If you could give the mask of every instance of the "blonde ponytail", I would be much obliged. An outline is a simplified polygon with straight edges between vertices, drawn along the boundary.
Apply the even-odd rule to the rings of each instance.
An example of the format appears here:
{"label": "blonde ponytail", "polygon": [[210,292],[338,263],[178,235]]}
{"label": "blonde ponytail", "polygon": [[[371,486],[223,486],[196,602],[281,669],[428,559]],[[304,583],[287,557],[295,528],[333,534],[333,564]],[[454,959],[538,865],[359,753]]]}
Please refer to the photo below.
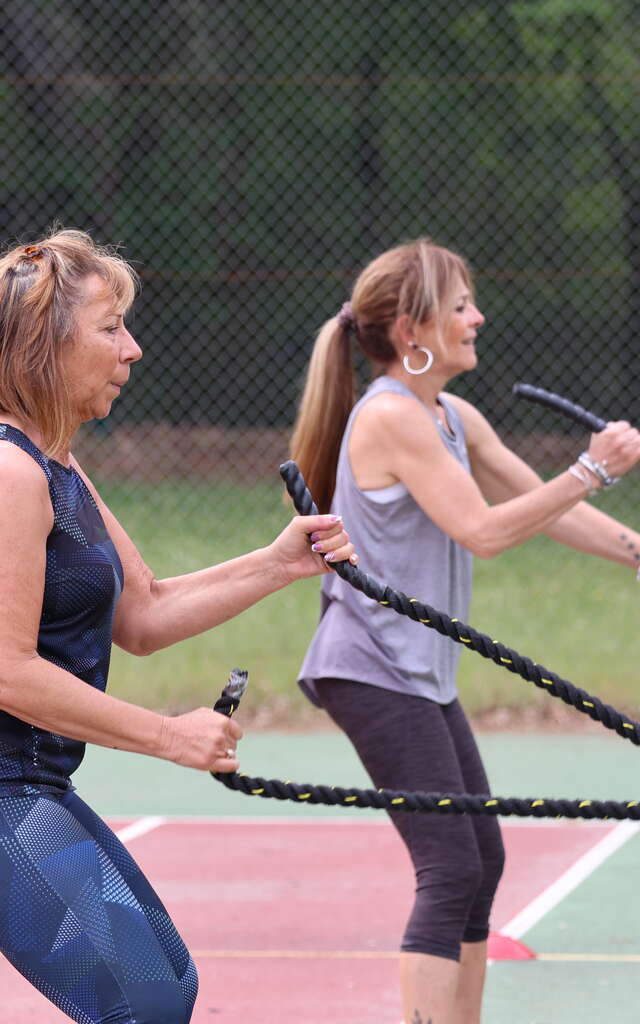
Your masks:
{"label": "blonde ponytail", "polygon": [[329,512],[335,486],[337,463],[342,436],[351,410],[355,402],[355,381],[348,324],[341,324],[336,316],[324,324],[317,337],[307,372],[306,381],[290,443],[291,458],[296,461],[321,513]]}
{"label": "blonde ponytail", "polygon": [[354,336],[360,350],[370,362],[374,375],[387,370],[400,357],[390,336],[394,322],[400,315],[408,315],[415,324],[433,321],[441,339],[453,294],[461,279],[472,293],[471,273],[464,259],[456,253],[435,244],[428,238],[419,238],[381,254],[362,270],[355,283],[350,301],[344,305],[339,315],[326,323],[317,337],[290,445],[291,456],[298,464],[321,512],[328,512],[335,488],[337,464],[342,436],[351,410],[356,400],[353,361],[350,338]]}

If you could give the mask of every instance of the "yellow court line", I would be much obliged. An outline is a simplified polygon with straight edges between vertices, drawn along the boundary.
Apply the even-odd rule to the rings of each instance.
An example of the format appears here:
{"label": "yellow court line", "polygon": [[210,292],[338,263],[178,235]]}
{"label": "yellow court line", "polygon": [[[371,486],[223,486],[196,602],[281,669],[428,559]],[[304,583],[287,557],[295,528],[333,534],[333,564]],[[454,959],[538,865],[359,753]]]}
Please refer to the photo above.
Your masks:
{"label": "yellow court line", "polygon": [[[277,959],[399,959],[399,953],[390,951],[340,950],[247,950],[204,949],[190,951],[195,958]],[[640,954],[572,953],[537,953],[534,959],[547,962],[602,963],[640,963]]]}
{"label": "yellow court line", "polygon": [[322,950],[210,950],[191,950],[191,955],[197,958],[277,958],[344,959],[396,959],[400,956],[398,952],[384,951]]}
{"label": "yellow court line", "polygon": [[537,959],[543,961],[568,962],[591,962],[614,963],[640,963],[640,954],[631,954],[579,953],[575,954],[569,953],[541,953],[537,955]]}

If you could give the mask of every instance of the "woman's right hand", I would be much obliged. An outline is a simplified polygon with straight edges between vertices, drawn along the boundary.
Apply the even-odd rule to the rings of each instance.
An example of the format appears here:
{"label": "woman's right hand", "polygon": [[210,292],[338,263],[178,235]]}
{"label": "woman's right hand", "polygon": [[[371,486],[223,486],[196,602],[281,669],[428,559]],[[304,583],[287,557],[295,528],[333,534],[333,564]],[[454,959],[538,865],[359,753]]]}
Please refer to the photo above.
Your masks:
{"label": "woman's right hand", "polygon": [[235,720],[205,707],[173,717],[164,716],[159,756],[174,763],[206,771],[225,772],[237,771],[239,765],[236,748],[237,742],[243,736],[243,731]]}
{"label": "woman's right hand", "polygon": [[603,465],[609,477],[613,478],[622,476],[640,461],[640,432],[626,421],[609,422],[601,432],[592,435],[589,447],[588,453],[594,461]]}

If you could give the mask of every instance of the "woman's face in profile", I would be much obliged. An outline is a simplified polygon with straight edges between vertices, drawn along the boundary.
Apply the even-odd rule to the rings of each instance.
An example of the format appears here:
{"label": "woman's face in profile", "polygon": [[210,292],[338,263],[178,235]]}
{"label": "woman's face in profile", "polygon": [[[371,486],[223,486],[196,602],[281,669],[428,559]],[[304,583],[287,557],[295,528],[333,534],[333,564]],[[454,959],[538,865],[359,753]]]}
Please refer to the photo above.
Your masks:
{"label": "woman's face in profile", "polygon": [[105,289],[105,282],[96,275],[91,275],[85,282],[84,302],[77,308],[75,316],[76,326],[75,337],[64,354],[63,367],[73,411],[80,423],[95,418],[104,418],[109,414],[112,404],[128,381],[131,364],[142,357],[142,351],[124,324],[123,310],[118,309],[114,296]]}
{"label": "woman's face in profile", "polygon": [[463,280],[459,278],[451,297],[450,308],[444,311],[440,336],[443,344],[439,344],[437,326],[431,321],[419,326],[416,330],[416,342],[433,350],[438,367],[451,376],[476,368],[478,360],[475,345],[478,330],[485,323],[485,318],[476,305],[474,298]]}

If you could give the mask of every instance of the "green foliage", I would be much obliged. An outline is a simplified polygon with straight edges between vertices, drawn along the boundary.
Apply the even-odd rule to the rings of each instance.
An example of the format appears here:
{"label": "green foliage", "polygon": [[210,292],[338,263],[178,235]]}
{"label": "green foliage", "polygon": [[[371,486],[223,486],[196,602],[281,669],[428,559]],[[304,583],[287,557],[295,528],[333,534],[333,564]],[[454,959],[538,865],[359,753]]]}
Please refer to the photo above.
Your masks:
{"label": "green foliage", "polygon": [[[640,313],[638,222],[639,5],[633,0],[463,0],[274,5],[134,0],[123,7],[91,2],[61,6],[52,18],[49,3],[29,1],[8,8],[0,112],[12,142],[2,157],[4,192],[0,213],[2,237],[38,233],[53,219],[94,230],[104,241],[121,241],[139,264],[145,284],[135,323],[143,343],[175,371],[170,390],[163,374],[134,383],[119,409],[121,417],[280,424],[291,421],[300,376],[315,329],[344,301],[355,272],[373,253],[404,238],[426,233],[465,252],[477,270],[481,304],[488,314],[497,357],[511,381],[523,374],[540,381],[552,367],[552,387],[585,396],[594,379],[609,387],[629,414],[639,407],[633,377],[610,360],[601,339],[614,334],[633,366]],[[583,367],[564,357],[567,332],[593,351]],[[227,346],[241,338],[242,367],[262,367],[242,381]],[[492,401],[491,385],[482,377],[470,385],[481,404]],[[212,373],[225,402],[211,402]]]}

